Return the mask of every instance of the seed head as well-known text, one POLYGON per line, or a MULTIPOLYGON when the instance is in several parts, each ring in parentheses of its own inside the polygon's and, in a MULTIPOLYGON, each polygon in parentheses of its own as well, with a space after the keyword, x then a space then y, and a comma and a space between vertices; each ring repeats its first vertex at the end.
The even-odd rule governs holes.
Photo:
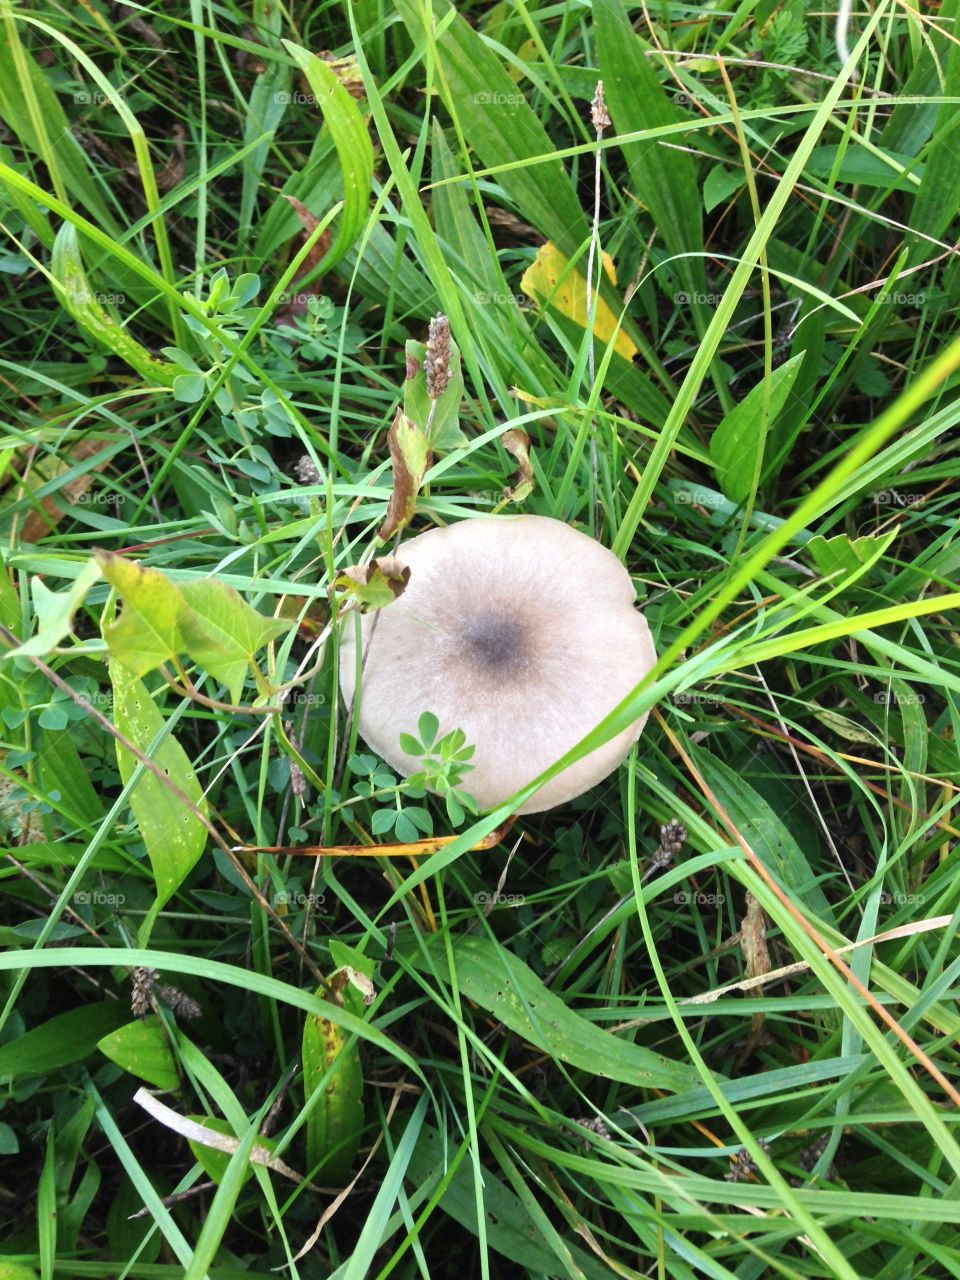
POLYGON ((428 395, 433 400, 438 400, 446 389, 450 379, 450 334, 449 321, 445 315, 439 314, 430 321, 428 339, 424 365, 428 395))

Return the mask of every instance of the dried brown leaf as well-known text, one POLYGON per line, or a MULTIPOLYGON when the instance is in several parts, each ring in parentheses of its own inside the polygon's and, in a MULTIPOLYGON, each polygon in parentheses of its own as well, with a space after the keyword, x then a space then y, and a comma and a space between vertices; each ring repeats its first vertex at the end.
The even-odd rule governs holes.
POLYGON ((501 438, 502 445, 517 460, 518 468, 503 491, 503 496, 511 502, 519 503, 524 501, 532 492, 535 486, 530 451, 530 437, 524 430, 516 428, 505 432, 501 438))
POLYGON ((378 536, 384 540, 408 524, 415 511, 418 492, 431 461, 432 455, 426 434, 399 408, 387 437, 392 463, 392 491, 385 520, 378 536))

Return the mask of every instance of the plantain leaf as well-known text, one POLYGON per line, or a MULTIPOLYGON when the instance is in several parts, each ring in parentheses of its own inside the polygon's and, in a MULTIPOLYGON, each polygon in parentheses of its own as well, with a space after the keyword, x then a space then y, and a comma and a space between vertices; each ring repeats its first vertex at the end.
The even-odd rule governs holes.
POLYGON ((152 383, 172 387, 180 371, 174 364, 155 359, 100 303, 86 276, 75 227, 69 223, 64 223, 57 234, 54 244, 51 262, 51 274, 66 310, 88 334, 152 383))
POLYGON ((179 1077, 175 1061, 163 1026, 154 1014, 128 1023, 102 1038, 97 1046, 103 1054, 129 1073, 163 1090, 173 1090, 179 1088, 179 1077))
POLYGON ((374 161, 373 148, 366 122, 356 103, 327 64, 308 50, 288 40, 282 40, 283 44, 305 75, 315 96, 337 151, 342 171, 344 199, 334 238, 327 252, 301 283, 320 275, 338 262, 357 240, 366 218, 372 187, 374 161))
MULTIPOLYGON (((151 772, 145 771, 131 793, 130 804, 149 856, 156 885, 159 905, 163 905, 182 883, 203 852, 206 840, 206 830, 198 815, 151 772)), ((201 812, 206 812, 202 790, 186 753, 173 735, 169 733, 155 749, 152 745, 164 728, 164 720, 147 688, 118 661, 111 660, 109 667, 114 694, 114 722, 121 734, 142 753, 150 752, 150 758, 201 812)), ((137 767, 139 761, 118 741, 116 748, 121 779, 126 785, 137 767)))
POLYGON ((14 1079, 44 1075, 83 1060, 98 1046, 98 1042, 121 1023, 129 1012, 120 1001, 110 1000, 70 1009, 49 1019, 21 1035, 15 1040, 0 1047, 0 1079, 8 1077, 14 1079))
POLYGON ((457 980, 462 994, 493 1014, 500 1021, 549 1056, 597 1076, 646 1087, 681 1091, 694 1085, 699 1078, 691 1067, 675 1062, 626 1039, 621 1039, 573 1012, 563 1000, 549 990, 531 968, 497 944, 486 939, 469 937, 454 944, 457 980))
MULTIPOLYGON (((446 0, 435 0, 436 45, 443 69, 437 85, 448 111, 460 120, 464 135, 485 166, 512 165, 498 174, 496 180, 523 217, 570 256, 589 238, 590 230, 571 179, 560 160, 550 159, 534 166, 524 163, 535 157, 549 156, 557 147, 491 47, 446 0)), ((423 38, 422 6, 413 0, 398 0, 396 7, 415 42, 423 38)))
MULTIPOLYGON (((721 489, 726 497, 737 503, 745 502, 752 492, 758 457, 762 453, 766 437, 762 429, 764 387, 761 381, 724 418, 714 431, 709 444, 709 451, 721 489)), ((766 430, 769 431, 783 408, 799 372, 804 356, 802 352, 773 370, 771 375, 766 430)))
MULTIPOLYGON (((601 75, 610 116, 618 133, 635 132, 675 124, 683 118, 665 94, 640 37, 635 32, 620 0, 594 0, 593 13, 601 75)), ((689 155, 675 146, 666 146, 660 138, 626 144, 624 151, 635 196, 646 205, 670 254, 702 255, 704 249, 701 202, 694 165, 689 155)), ((703 257, 685 257, 676 263, 677 271, 693 294, 705 292, 703 257)))
MULTIPOLYGON (((307 1158, 313 1180, 337 1183, 347 1180, 358 1150, 363 1127, 362 1074, 358 1042, 347 1048, 349 1034, 340 1027, 322 1016, 311 1015, 304 1026, 302 1053, 305 1098, 309 1098, 321 1081, 325 1080, 320 1096, 307 1119, 307 1158)), ((350 982, 343 982, 338 993, 338 1001, 350 1012, 360 1017, 363 1012, 363 1001, 355 987, 350 982)), ((322 997, 327 994, 321 989, 317 994, 322 997)))

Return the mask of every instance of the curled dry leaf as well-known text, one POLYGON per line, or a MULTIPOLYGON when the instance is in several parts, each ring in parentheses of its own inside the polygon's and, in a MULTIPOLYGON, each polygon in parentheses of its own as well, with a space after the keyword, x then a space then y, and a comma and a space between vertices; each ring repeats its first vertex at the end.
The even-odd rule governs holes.
POLYGON ((426 434, 399 408, 387 437, 392 461, 392 491, 385 520, 378 536, 384 540, 409 523, 415 511, 417 494, 432 457, 426 434))
MULTIPOLYGON (((276 312, 277 326, 284 325, 292 328, 297 317, 305 315, 308 308, 308 301, 311 296, 320 296, 320 280, 297 289, 297 283, 311 272, 321 261, 329 249, 332 236, 329 228, 321 234, 299 269, 297 275, 288 287, 287 300, 276 312)), ((285 193, 283 198, 291 204, 302 225, 301 238, 305 241, 313 232, 321 221, 298 198, 285 193)))
POLYGON ((530 451, 530 437, 523 429, 515 428, 504 433, 501 439, 503 446, 517 460, 518 468, 503 491, 503 496, 510 501, 516 503, 523 502, 532 492, 535 486, 530 451))
MULTIPOLYGON (((747 912, 741 921, 740 945, 748 978, 758 978, 771 972, 771 964, 766 941, 766 918, 758 900, 748 891, 746 897, 747 912)), ((763 1037, 764 1015, 760 1011, 752 1016, 750 1033, 738 1057, 738 1062, 743 1063, 763 1037)))
POLYGON ((340 57, 328 50, 320 51, 319 57, 326 63, 349 94, 356 100, 360 100, 365 96, 365 92, 362 75, 357 58, 353 56, 340 57))
POLYGON ((53 530, 65 514, 64 499, 71 504, 81 504, 93 481, 95 473, 103 470, 110 460, 107 451, 109 439, 80 439, 62 456, 39 457, 34 450, 26 451, 11 474, 20 469, 21 479, 12 495, 12 500, 17 501, 89 458, 103 452, 104 460, 66 483, 54 493, 39 500, 38 507, 26 514, 20 534, 22 542, 35 543, 53 530))
POLYGON ((365 565, 348 567, 334 581, 334 589, 340 593, 340 602, 353 602, 361 614, 374 611, 392 603, 403 593, 410 576, 410 568, 394 556, 377 557, 365 565))

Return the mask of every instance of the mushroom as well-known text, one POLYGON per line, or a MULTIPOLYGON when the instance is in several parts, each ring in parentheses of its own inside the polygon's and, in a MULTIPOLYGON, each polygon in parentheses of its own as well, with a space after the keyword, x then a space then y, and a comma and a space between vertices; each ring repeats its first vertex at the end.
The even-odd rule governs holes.
MULTIPOLYGON (((462 785, 484 810, 493 809, 549 767, 594 728, 655 664, 656 654, 646 619, 634 608, 635 592, 627 570, 609 550, 561 521, 534 515, 471 518, 423 533, 403 545, 399 555, 412 572, 406 590, 392 605, 360 619, 364 653, 358 728, 366 743, 404 777, 422 769, 422 761, 401 749, 400 734, 415 732, 420 715, 427 710, 439 718, 441 735, 459 727, 476 750, 462 785)), ((597 784, 621 763, 646 722, 646 712, 625 730, 558 774, 516 810, 520 813, 536 813, 563 804, 597 784)), ((345 626, 339 679, 345 700, 353 702, 356 674, 356 627, 345 626)))

